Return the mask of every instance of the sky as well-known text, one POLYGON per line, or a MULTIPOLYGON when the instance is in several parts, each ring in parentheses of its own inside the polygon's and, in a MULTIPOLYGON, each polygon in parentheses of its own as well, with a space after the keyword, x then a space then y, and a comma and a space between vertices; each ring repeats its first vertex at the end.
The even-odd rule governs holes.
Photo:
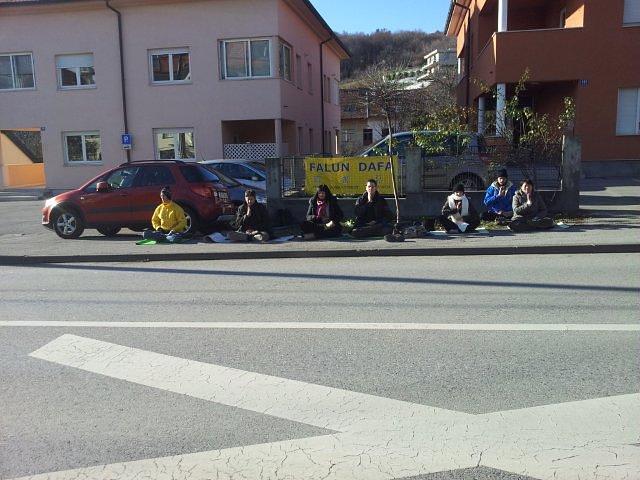
POLYGON ((347 32, 351 33, 360 32, 369 33, 379 29, 386 29, 391 31, 406 30, 422 30, 426 32, 443 31, 451 0, 312 0, 310 1, 336 33, 347 32))

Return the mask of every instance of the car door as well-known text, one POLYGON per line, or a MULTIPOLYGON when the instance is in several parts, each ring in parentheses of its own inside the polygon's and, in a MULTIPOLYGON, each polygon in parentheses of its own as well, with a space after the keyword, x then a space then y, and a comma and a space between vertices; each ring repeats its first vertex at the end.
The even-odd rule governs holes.
POLYGON ((128 225, 131 220, 131 191, 135 177, 140 167, 135 166, 127 166, 109 172, 85 189, 85 193, 81 196, 80 200, 87 224, 100 226, 104 225, 121 226, 128 225), (110 187, 108 191, 97 192, 97 182, 106 181, 110 187))
POLYGON ((132 220, 133 224, 138 225, 149 225, 155 209, 161 202, 159 195, 161 190, 165 185, 170 187, 176 184, 176 181, 169 165, 145 165, 141 166, 135 181, 134 186, 131 190, 131 198, 132 220))

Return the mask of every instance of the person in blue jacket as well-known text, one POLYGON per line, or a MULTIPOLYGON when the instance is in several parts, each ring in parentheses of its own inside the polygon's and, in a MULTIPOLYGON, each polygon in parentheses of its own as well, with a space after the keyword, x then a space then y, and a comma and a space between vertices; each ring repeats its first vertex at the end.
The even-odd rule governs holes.
POLYGON ((506 169, 502 169, 498 171, 497 178, 489 187, 486 192, 483 203, 487 207, 487 211, 482 213, 481 219, 485 221, 495 221, 502 224, 507 223, 513 217, 512 201, 516 191, 516 187, 508 179, 508 175, 506 169))

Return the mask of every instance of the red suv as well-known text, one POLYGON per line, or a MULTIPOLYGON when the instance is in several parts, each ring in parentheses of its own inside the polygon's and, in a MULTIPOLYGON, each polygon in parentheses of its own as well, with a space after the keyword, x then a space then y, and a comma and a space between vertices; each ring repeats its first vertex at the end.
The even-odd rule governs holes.
POLYGON ((202 166, 181 161, 143 161, 123 164, 104 173, 88 182, 78 189, 66 192, 47 200, 42 211, 42 224, 54 230, 56 234, 65 239, 78 238, 86 228, 95 228, 105 236, 114 236, 124 227, 139 230, 149 227, 153 211, 160 202, 159 193, 163 186, 170 186, 174 201, 183 207, 187 218, 187 232, 193 233, 214 223, 222 215, 230 215, 235 212, 226 188, 220 184, 218 179, 202 166))

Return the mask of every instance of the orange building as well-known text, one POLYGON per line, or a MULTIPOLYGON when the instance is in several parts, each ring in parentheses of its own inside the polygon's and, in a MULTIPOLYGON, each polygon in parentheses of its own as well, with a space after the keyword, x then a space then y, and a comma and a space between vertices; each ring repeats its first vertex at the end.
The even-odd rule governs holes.
POLYGON ((530 73, 525 92, 521 96, 521 104, 531 106, 536 112, 556 114, 561 111, 564 97, 573 97, 576 107, 575 133, 582 141, 583 171, 588 175, 598 175, 602 173, 637 174, 640 169, 640 0, 454 0, 451 5, 446 27, 447 36, 457 37, 459 83, 457 89, 458 103, 478 109, 478 129, 483 132, 488 111, 494 110, 496 126, 504 125, 504 102, 526 70, 530 73), (495 87, 497 94, 495 100, 483 93, 482 84, 495 87))

